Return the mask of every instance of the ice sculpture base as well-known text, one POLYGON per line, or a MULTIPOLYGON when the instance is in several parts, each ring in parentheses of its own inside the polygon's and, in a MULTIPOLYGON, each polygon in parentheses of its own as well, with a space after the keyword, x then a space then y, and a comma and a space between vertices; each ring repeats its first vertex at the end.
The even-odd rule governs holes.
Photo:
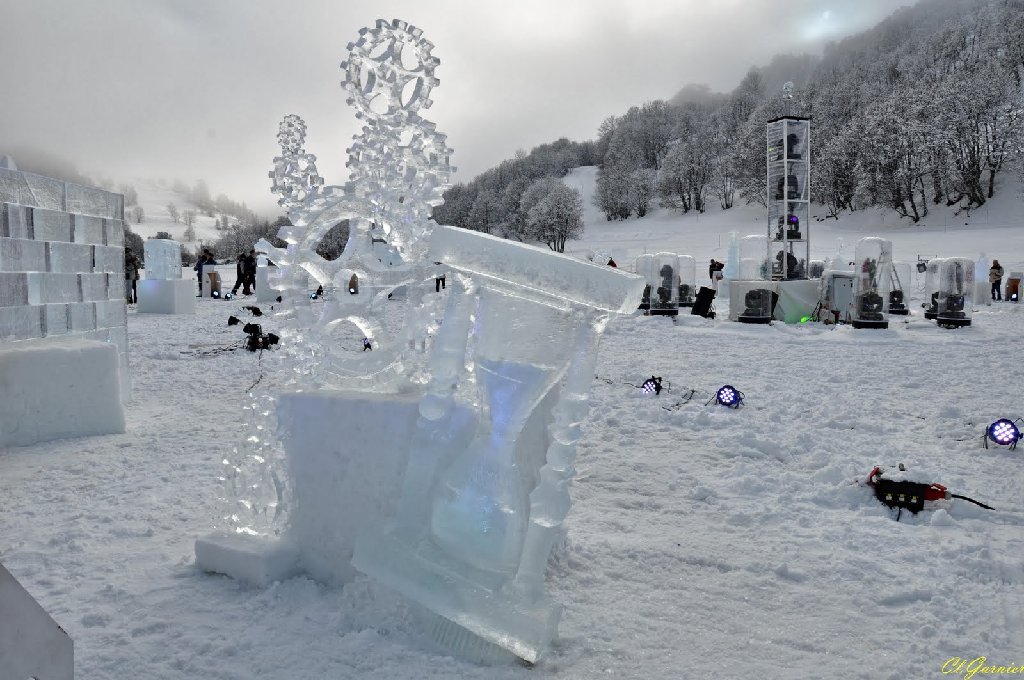
POLYGON ((285 541, 247 534, 216 533, 195 540, 196 565, 204 571, 227 575, 239 581, 255 587, 265 587, 276 581, 281 581, 296 575, 299 571, 299 552, 295 546, 285 541))
POLYGON ((137 313, 183 314, 194 314, 196 310, 195 282, 190 279, 174 279, 170 280, 152 279, 140 280, 137 285, 138 300, 137 313))
POLYGON ((121 371, 118 348, 112 344, 93 340, 49 339, 7 343, 0 352, 0 446, 23 446, 62 438, 121 433, 125 431, 126 424, 122 396, 121 371))
POLYGON ((280 295, 281 297, 281 292, 271 287, 269 279, 270 268, 266 266, 261 266, 257 268, 255 282, 255 292, 257 302, 275 302, 280 295))
POLYGON ((393 513, 400 494, 409 452, 409 445, 418 415, 419 394, 387 395, 353 391, 324 390, 281 394, 278 407, 279 435, 286 453, 289 475, 294 491, 286 538, 298 548, 302 567, 316 580, 340 585, 353 579, 355 572, 350 563, 356 537, 361 531, 381 529, 383 518, 393 513))
POLYGON ((562 607, 546 596, 530 603, 520 594, 484 587, 477 578, 468 578, 463 565, 448 565, 445 556, 428 544, 415 548, 405 540, 390 533, 382 537, 360 538, 352 562, 354 566, 389 587, 466 630, 466 637, 438 641, 464 656, 474 657, 472 634, 486 642, 507 650, 523 660, 534 663, 545 653, 556 635, 562 607))

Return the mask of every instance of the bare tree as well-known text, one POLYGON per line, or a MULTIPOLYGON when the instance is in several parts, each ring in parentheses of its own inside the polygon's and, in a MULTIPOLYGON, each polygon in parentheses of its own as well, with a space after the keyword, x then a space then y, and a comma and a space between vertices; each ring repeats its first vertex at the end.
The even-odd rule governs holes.
POLYGON ((133 219, 135 223, 139 224, 143 223, 145 218, 145 214, 143 209, 141 205, 135 205, 132 210, 131 214, 133 219))
POLYGON ((176 206, 173 202, 167 203, 167 211, 169 216, 174 223, 178 223, 180 219, 180 214, 176 206))

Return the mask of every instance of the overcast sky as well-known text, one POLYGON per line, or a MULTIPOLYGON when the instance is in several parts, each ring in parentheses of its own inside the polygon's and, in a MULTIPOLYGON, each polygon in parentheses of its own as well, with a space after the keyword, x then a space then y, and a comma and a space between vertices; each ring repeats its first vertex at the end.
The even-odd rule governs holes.
POLYGON ((909 0, 411 0, 363 2, 319 0, 0 0, 0 150, 33 146, 71 160, 86 174, 130 182, 134 177, 205 179, 214 195, 222 192, 267 215, 279 213, 266 176, 279 149, 275 138, 280 118, 292 112, 304 118, 308 127, 306 150, 318 156, 318 167, 329 185, 347 180, 345 147, 360 129, 339 85, 347 44, 378 18, 400 18, 423 29, 440 61, 434 107, 422 113, 450 138, 458 181, 466 181, 516 152, 562 137, 578 140, 593 138, 602 119, 653 99, 668 99, 687 83, 706 83, 719 92, 733 89, 751 65, 765 65, 775 53, 819 52, 824 43, 870 27, 909 0))

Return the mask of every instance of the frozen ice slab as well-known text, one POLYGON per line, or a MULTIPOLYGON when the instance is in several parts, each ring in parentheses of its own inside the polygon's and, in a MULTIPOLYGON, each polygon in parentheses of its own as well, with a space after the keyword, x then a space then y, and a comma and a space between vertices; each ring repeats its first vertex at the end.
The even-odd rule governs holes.
POLYGON ((196 310, 195 283, 192 279, 162 280, 148 278, 137 283, 138 298, 137 313, 184 314, 194 314, 196 310))
POLYGON ((543 579, 547 561, 570 505, 568 492, 581 422, 585 419, 598 342, 610 313, 636 310, 645 284, 643 277, 554 254, 546 250, 449 227, 437 227, 431 241, 431 256, 472 281, 468 288, 454 287, 431 361, 432 379, 422 400, 399 509, 382 534, 363 533, 358 542, 352 565, 463 629, 461 637, 442 625, 447 642, 473 649, 495 645, 533 663, 543 655, 556 634, 560 608, 546 593, 543 579), (520 443, 536 421, 550 423, 541 458, 524 456, 520 443), (475 428, 456 424, 452 418, 462 404, 479 415, 475 428), (456 401, 451 387, 458 382, 468 383, 456 401), (468 350, 473 367, 468 376, 462 373, 468 350), (510 338, 530 339, 526 342, 510 342, 510 338))
POLYGON ((182 278, 181 254, 181 244, 173 240, 167 239, 146 239, 144 247, 145 279, 177 280, 182 278))
POLYGON ((430 257, 458 271, 483 277, 499 286, 509 286, 523 293, 534 292, 545 297, 557 298, 598 310, 619 313, 630 313, 636 309, 645 285, 642 277, 618 269, 581 260, 534 246, 456 227, 438 226, 433 231, 430 241, 430 257))
POLYGON ((197 539, 195 545, 196 565, 204 571, 228 575, 237 580, 256 587, 265 587, 276 581, 281 581, 296 575, 299 569, 299 550, 289 543, 267 537, 236 533, 218 533, 197 539))
MULTIPOLYGON (((21 446, 60 438, 125 432, 125 415, 121 400, 120 365, 117 347, 108 343, 78 339, 48 340, 0 345, 0 385, 4 386, 4 398, 0 400, 0 446, 21 446)), ((33 308, 38 319, 41 308, 33 308)))

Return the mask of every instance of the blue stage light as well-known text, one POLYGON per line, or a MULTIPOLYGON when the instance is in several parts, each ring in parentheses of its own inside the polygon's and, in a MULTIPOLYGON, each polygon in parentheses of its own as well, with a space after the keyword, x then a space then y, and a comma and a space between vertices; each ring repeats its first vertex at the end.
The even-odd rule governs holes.
POLYGON ((1002 418, 995 421, 988 426, 984 440, 987 449, 989 439, 999 446, 1007 446, 1013 450, 1016 446, 1017 442, 1021 437, 1021 433, 1015 422, 1005 418, 1002 418))
POLYGON ((662 378, 660 377, 653 376, 642 383, 641 388, 645 393, 653 393, 659 395, 662 389, 662 378))
POLYGON ((724 385, 717 391, 715 399, 718 404, 733 408, 738 408, 742 401, 742 393, 731 385, 724 385))

